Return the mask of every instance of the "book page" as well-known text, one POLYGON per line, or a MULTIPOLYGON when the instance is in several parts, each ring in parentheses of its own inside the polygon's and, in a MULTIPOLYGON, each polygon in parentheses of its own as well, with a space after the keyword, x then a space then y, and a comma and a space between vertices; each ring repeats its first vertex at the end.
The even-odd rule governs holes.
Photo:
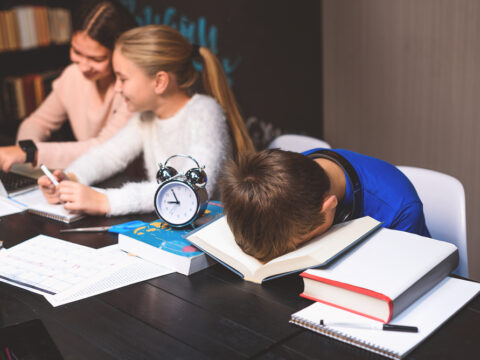
MULTIPOLYGON (((419 333, 412 333, 352 328, 341 326, 336 326, 332 323, 348 323, 366 325, 379 323, 378 321, 372 320, 359 315, 317 302, 302 310, 292 315, 292 319, 296 317, 307 321, 321 330, 319 323, 321 319, 325 322, 326 328, 334 330, 345 338, 355 339, 364 344, 370 344, 377 348, 387 349, 402 356, 409 352, 462 307, 480 291, 480 284, 475 282, 447 277, 404 311, 392 319, 391 323, 418 327, 419 333)), ((339 340, 349 342, 343 339, 335 337, 339 340)))
POLYGON ((257 269, 263 265, 260 261, 242 251, 235 241, 234 237, 229 227, 225 216, 224 216, 186 237, 191 242, 215 257, 231 266, 240 272, 245 276, 251 276, 257 269))
POLYGON ((377 220, 366 217, 335 225, 325 233, 302 246, 296 250, 274 259, 264 264, 253 257, 244 253, 236 243, 225 216, 209 225, 202 228, 187 237, 188 240, 244 274, 246 279, 258 282, 269 276, 320 265, 336 256, 372 230, 381 225, 377 220))

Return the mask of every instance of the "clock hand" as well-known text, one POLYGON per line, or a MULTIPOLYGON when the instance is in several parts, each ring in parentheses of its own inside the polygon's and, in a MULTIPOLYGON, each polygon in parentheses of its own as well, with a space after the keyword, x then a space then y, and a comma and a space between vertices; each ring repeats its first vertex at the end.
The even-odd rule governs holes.
POLYGON ((176 201, 176 202, 174 203, 179 204, 181 203, 177 200, 179 199, 177 198, 175 193, 173 189, 171 189, 172 192, 176 201))
POLYGON ((179 204, 179 202, 177 201, 167 201, 167 204, 179 204))

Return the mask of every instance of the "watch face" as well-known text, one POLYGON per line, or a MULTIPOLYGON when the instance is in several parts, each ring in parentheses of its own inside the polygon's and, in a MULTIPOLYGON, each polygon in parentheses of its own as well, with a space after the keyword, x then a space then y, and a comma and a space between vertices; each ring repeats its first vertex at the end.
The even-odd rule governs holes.
POLYGON ((197 215, 199 207, 198 199, 193 188, 183 182, 174 180, 161 185, 157 191, 155 197, 155 207, 158 215, 165 221, 171 225, 176 226, 181 226, 189 224, 197 215))

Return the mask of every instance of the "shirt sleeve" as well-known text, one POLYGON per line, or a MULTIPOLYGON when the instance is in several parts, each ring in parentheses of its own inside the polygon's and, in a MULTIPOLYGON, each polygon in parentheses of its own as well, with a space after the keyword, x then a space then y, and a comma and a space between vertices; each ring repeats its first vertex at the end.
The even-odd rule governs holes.
POLYGON ((67 173, 74 173, 80 182, 89 185, 99 182, 125 169, 142 151, 142 141, 140 132, 138 126, 138 117, 134 116, 128 123, 128 124, 107 141, 90 150, 75 161, 64 171, 67 173))
POLYGON ((88 150, 97 146, 109 139, 127 123, 128 119, 132 114, 125 110, 123 111, 117 111, 109 115, 104 126, 98 134, 97 136, 82 141, 60 142, 41 142, 36 145, 38 149, 38 164, 44 164, 48 167, 53 168, 64 168, 88 150))
POLYGON ((207 191, 210 198, 214 194, 218 177, 221 169, 226 158, 230 156, 231 152, 231 145, 227 122, 222 108, 213 100, 205 106, 207 110, 197 114, 191 118, 191 124, 188 126, 190 138, 190 147, 187 153, 194 157, 200 164, 200 166, 205 166, 205 170, 207 174, 207 191))
POLYGON ((432 237, 431 236, 426 225, 423 210, 423 206, 421 202, 413 202, 404 207, 404 209, 397 215, 390 228, 397 230, 409 232, 428 237, 432 237))
POLYGON ((22 122, 17 133, 17 142, 26 139, 31 139, 38 145, 39 142, 49 139, 52 133, 60 128, 67 118, 67 113, 66 109, 61 101, 55 91, 52 91, 36 110, 22 122))

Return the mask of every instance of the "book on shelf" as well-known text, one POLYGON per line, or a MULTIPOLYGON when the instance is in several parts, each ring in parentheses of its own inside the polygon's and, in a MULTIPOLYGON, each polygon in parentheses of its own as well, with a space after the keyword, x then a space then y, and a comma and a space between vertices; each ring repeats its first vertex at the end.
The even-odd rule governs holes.
POLYGON ((4 114, 6 119, 17 122, 30 114, 41 104, 44 99, 51 91, 52 87, 52 83, 60 74, 63 69, 57 69, 35 74, 28 74, 18 77, 6 77, 1 84, 3 96, 2 102, 4 107, 4 114))
MULTIPOLYGON (((120 233, 118 237, 118 246, 123 250, 133 254, 145 260, 171 268, 185 275, 190 275, 216 263, 204 253, 196 248, 191 243, 184 239, 184 235, 192 231, 191 227, 182 228, 176 229, 169 226, 164 222, 160 220, 156 220, 129 231, 120 233)), ((216 219, 223 214, 223 207, 220 202, 210 201, 203 216, 197 219, 197 223, 205 224, 216 219)))
POLYGON ((304 281, 304 291, 300 296, 340 308, 379 321, 388 322, 448 275, 458 265, 459 257, 457 247, 450 243, 433 239, 410 233, 388 229, 381 229, 332 266, 324 269, 309 269, 301 274, 304 281))
POLYGON ((21 49, 27 49, 35 47, 47 46, 51 44, 61 44, 68 43, 70 39, 72 28, 70 14, 69 10, 62 8, 53 8, 42 6, 30 6, 22 5, 6 10, 0 10, 0 51, 11 51, 21 49))
POLYGON ((393 319, 395 324, 401 325, 414 326, 418 328, 418 333, 412 333, 366 329, 363 327, 376 326, 378 322, 360 315, 318 302, 311 305, 291 315, 290 322, 318 333, 381 355, 393 359, 402 359, 475 296, 480 290, 480 284, 471 281, 447 277, 440 282, 393 319))
POLYGON ((335 225, 322 235, 313 239, 291 252, 278 257, 264 264, 252 256, 245 254, 237 244, 227 222, 226 217, 222 217, 217 220, 190 233, 186 238, 196 246, 201 249, 228 268, 236 273, 245 280, 256 283, 260 283, 281 276, 300 271, 312 267, 326 266, 381 227, 381 223, 370 217, 364 217, 335 225))

